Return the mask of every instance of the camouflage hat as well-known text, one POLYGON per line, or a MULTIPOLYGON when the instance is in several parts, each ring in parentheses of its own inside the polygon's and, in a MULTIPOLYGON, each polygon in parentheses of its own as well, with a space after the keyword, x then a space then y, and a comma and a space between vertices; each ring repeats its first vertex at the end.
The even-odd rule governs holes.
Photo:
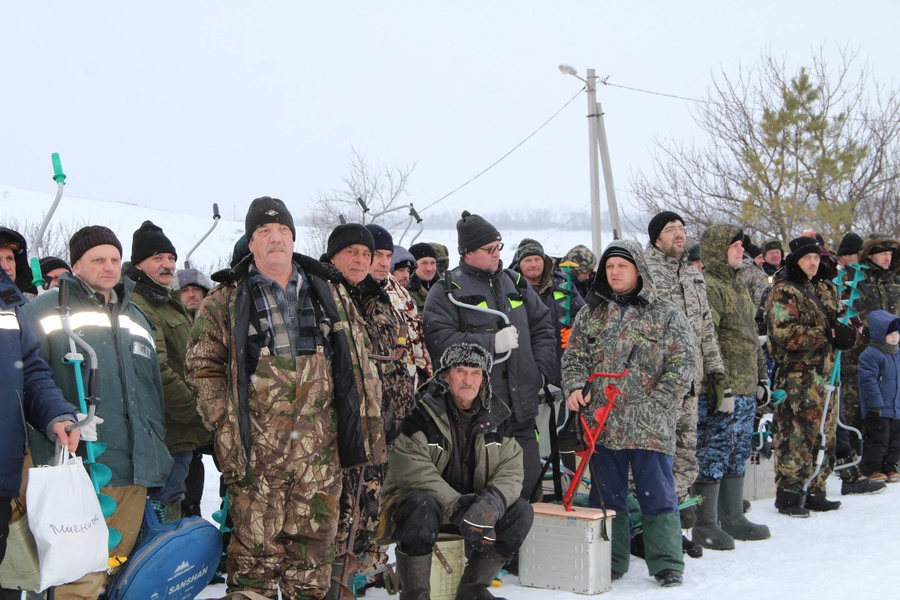
POLYGON ((562 262, 572 262, 579 266, 571 268, 572 274, 577 275, 593 272, 597 264, 597 257, 587 246, 579 245, 571 249, 564 257, 562 262))
POLYGON ((447 246, 436 242, 430 242, 430 244, 434 249, 437 255, 437 268, 442 273, 448 269, 450 264, 449 251, 447 246))

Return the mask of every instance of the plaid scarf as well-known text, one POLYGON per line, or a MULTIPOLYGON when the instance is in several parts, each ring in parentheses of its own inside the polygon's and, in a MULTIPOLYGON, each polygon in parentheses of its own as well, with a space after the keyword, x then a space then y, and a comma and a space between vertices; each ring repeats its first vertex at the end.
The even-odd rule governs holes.
POLYGON ((299 320, 299 330, 296 337, 292 336, 290 329, 285 323, 283 311, 292 310, 289 305, 281 306, 269 287, 270 280, 257 271, 255 265, 251 265, 252 281, 251 290, 259 324, 261 344, 266 346, 274 356, 294 357, 300 355, 310 355, 316 353, 317 333, 315 312, 309 293, 309 284, 303 271, 298 268, 297 300, 296 309, 299 320))

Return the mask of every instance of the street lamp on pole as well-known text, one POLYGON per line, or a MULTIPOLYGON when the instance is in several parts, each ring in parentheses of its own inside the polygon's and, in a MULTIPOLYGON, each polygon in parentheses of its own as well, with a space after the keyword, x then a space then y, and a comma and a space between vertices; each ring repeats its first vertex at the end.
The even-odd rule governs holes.
POLYGON ((602 248, 601 237, 599 186, 599 165, 602 161, 603 173, 610 216, 611 226, 614 239, 619 239, 621 232, 611 168, 603 119, 602 107, 596 100, 596 77, 594 69, 588 69, 586 78, 580 77, 575 69, 568 65, 560 65, 559 69, 562 74, 572 76, 585 83, 588 99, 589 145, 592 236, 592 246, 596 255, 600 257, 602 248))

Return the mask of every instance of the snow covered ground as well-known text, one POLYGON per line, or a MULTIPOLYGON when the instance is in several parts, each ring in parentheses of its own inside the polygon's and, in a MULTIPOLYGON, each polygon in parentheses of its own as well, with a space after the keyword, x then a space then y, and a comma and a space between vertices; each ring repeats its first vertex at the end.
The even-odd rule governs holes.
MULTIPOLYGON (((839 510, 827 513, 814 513, 807 519, 795 519, 778 514, 771 500, 755 500, 747 517, 755 522, 768 524, 773 534, 769 540, 758 542, 737 542, 736 550, 724 552, 706 551, 700 559, 685 558, 685 584, 675 588, 660 588, 648 574, 643 560, 632 557, 629 572, 601 597, 608 598, 687 600, 714 599, 740 600, 758 598, 836 600, 899 598, 900 594, 894 586, 893 578, 900 564, 900 484, 892 484, 882 493, 866 496, 840 496, 840 480, 833 475, 828 485, 829 497, 844 502, 839 510)), ((572 593, 518 586, 518 576, 506 575, 501 587, 491 589, 494 594, 512 600, 576 600, 585 596, 572 593)), ((207 519, 217 507, 218 481, 211 459, 207 461, 207 482, 203 502, 203 514, 207 519)), ((225 594, 225 584, 208 587, 198 598, 219 598, 225 594)), ((373 589, 366 592, 366 600, 385 600, 391 597, 382 589, 373 589)))

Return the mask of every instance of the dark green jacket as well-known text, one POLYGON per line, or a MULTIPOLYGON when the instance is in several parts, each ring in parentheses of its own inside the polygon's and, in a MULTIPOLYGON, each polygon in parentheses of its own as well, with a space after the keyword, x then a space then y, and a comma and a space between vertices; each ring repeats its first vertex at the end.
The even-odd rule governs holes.
POLYGON ((212 442, 211 434, 204 427, 197 408, 195 395, 186 382, 184 372, 185 353, 191 328, 191 317, 178 297, 135 267, 131 267, 124 275, 136 283, 132 299, 147 315, 155 328, 154 334, 160 366, 165 406, 166 444, 170 452, 189 451, 212 442))
POLYGON ((756 307, 747 287, 727 261, 727 249, 740 228, 734 225, 714 225, 707 229, 701 237, 701 259, 704 265, 709 304, 712 312, 716 336, 730 387, 736 395, 749 396, 755 394, 758 380, 768 379, 763 351, 759 341, 755 319, 756 307))
MULTIPOLYGON (((114 288, 118 300, 110 306, 103 306, 91 289, 78 278, 65 273, 61 278, 69 281, 70 320, 73 328, 96 352, 99 364, 99 399, 97 415, 105 420, 98 427, 99 441, 107 444, 107 449, 97 460, 112 470, 111 487, 136 485, 150 488, 164 486, 173 462, 164 443, 165 435, 162 386, 153 330, 145 315, 132 301, 134 282, 126 279, 114 288)), ((61 328, 61 319, 57 310, 59 288, 39 296, 23 307, 23 312, 41 341, 41 354, 53 370, 53 378, 71 404, 79 405, 73 366, 62 363, 69 350, 69 338, 61 328)), ((34 464, 47 464, 51 462, 54 447, 40 436, 31 435, 34 464)), ((86 355, 82 372, 87 382, 88 360, 86 355)), ((83 455, 85 444, 80 444, 79 455, 83 455)))

